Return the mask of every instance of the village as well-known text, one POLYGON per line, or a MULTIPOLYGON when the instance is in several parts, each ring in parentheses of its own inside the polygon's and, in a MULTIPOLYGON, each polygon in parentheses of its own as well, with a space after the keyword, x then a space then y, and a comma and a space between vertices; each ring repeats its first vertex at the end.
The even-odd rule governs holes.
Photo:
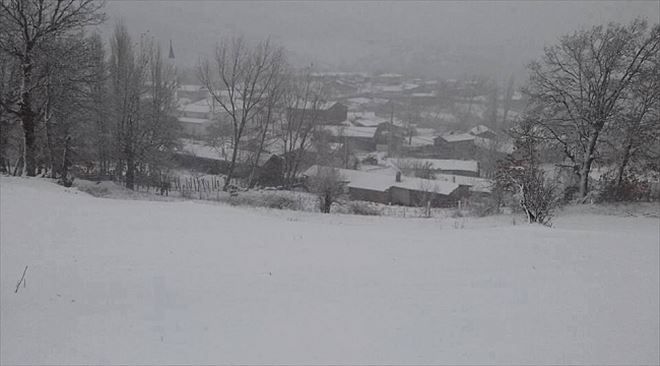
POLYGON ((414 1, 0 0, 0 365, 660 365, 660 359, 660 15, 657 1, 414 1))
MULTIPOLYGON (((514 122, 524 102, 519 91, 512 90, 488 96, 490 90, 476 81, 438 80, 405 77, 400 74, 387 73, 372 75, 366 73, 314 72, 308 76, 324 90, 324 98, 312 103, 284 107, 281 124, 300 121, 310 126, 310 139, 302 145, 286 148, 286 137, 279 134, 276 126, 265 132, 257 125, 248 126, 247 135, 239 147, 237 157, 237 174, 232 182, 236 189, 251 187, 297 190, 306 190, 305 179, 316 174, 320 168, 329 167, 336 168, 340 174, 346 199, 373 202, 387 205, 449 207, 466 204, 471 198, 490 195, 497 161, 513 151, 513 143, 504 130, 514 122), (287 182, 286 159, 296 154, 300 159, 300 167, 293 172, 295 178, 287 182)), ((181 144, 175 155, 178 168, 200 175, 224 175, 231 161, 232 139, 222 135, 222 126, 231 124, 227 112, 207 88, 200 84, 180 84, 177 88, 179 122, 181 129, 181 144)), ((170 62, 176 62, 172 50, 170 62)))

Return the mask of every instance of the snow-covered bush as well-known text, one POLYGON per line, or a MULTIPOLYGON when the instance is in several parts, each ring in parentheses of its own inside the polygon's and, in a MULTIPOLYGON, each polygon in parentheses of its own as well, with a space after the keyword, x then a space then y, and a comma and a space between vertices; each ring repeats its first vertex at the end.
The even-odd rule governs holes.
POLYGON ((512 134, 516 135, 514 152, 498 163, 495 181, 495 190, 501 192, 507 192, 513 195, 518 201, 521 208, 526 215, 529 223, 539 223, 550 226, 553 213, 560 203, 557 184, 551 179, 547 179, 544 171, 540 166, 538 149, 541 140, 536 134, 532 124, 523 121, 517 128, 512 130, 512 134))
POLYGON ((602 176, 599 182, 599 195, 598 200, 601 202, 617 202, 628 201, 628 202, 644 200, 650 200, 651 196, 651 188, 649 183, 641 179, 636 174, 623 174, 620 180, 607 174, 602 176))
POLYGON ((357 215, 374 216, 379 216, 384 213, 375 205, 370 204, 366 202, 356 201, 350 201, 347 206, 349 213, 357 215))
POLYGON ((225 202, 231 205, 238 206, 263 207, 277 209, 302 210, 303 208, 295 198, 282 195, 275 192, 264 192, 262 193, 243 193, 232 196, 233 195, 225 195, 220 197, 220 202, 225 202))
POLYGON ((341 175, 337 169, 328 167, 319 167, 316 173, 308 178, 307 186, 309 187, 309 190, 317 195, 319 199, 320 210, 324 213, 329 213, 332 205, 344 192, 343 184, 341 175))

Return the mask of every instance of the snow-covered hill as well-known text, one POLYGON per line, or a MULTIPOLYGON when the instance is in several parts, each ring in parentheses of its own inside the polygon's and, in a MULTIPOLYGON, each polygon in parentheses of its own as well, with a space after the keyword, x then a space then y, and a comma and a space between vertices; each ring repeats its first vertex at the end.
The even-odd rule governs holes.
POLYGON ((659 360, 659 246, 658 219, 572 214, 558 219, 554 228, 524 225, 491 218, 460 221, 453 219, 426 220, 315 214, 287 211, 247 209, 188 201, 159 202, 101 199, 42 180, 1 177, 0 182, 0 290, 0 364, 383 364, 658 364, 659 360), (14 292, 26 264, 25 286, 14 292))

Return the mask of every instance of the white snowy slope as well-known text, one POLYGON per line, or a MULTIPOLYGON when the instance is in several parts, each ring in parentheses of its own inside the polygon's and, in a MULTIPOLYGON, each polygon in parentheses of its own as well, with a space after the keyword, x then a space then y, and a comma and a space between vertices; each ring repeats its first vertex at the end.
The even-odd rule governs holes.
POLYGON ((195 202, 152 202, 95 198, 42 180, 1 177, 0 182, 1 255, 0 360, 1 364, 384 364, 659 364, 659 247, 658 219, 573 214, 559 219, 553 229, 488 219, 466 221, 380 218, 247 209, 195 202), (26 286, 13 293, 26 265, 26 286))

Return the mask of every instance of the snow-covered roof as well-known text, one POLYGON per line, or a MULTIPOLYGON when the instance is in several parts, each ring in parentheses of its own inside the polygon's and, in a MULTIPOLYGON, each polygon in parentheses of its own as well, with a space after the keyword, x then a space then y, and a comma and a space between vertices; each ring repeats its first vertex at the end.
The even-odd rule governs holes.
POLYGON ((363 72, 348 72, 328 71, 321 71, 317 72, 311 73, 311 76, 317 77, 324 76, 328 76, 339 77, 343 76, 348 77, 356 76, 361 77, 367 77, 368 75, 367 73, 363 72))
POLYGON ((372 101, 370 98, 360 97, 357 97, 348 99, 347 98, 347 102, 355 104, 366 104, 371 102, 372 101))
POLYGON ((414 97, 434 97, 437 95, 433 92, 420 92, 418 93, 412 93, 411 96, 414 97))
MULTIPOLYGON (((210 146, 202 142, 190 139, 181 139, 181 148, 178 152, 185 155, 190 155, 196 157, 214 160, 225 161, 230 160, 232 151, 229 143, 225 145, 225 155, 222 154, 222 148, 218 147, 210 146)), ((238 160, 243 161, 254 154, 252 152, 242 149, 238 149, 238 160)), ((260 165, 270 158, 270 154, 261 154, 259 161, 260 165)))
POLYGON ((458 121, 458 118, 453 114, 449 112, 443 111, 423 111, 419 114, 424 118, 427 118, 436 120, 449 123, 454 123, 458 121))
POLYGON ((434 143, 434 136, 424 135, 422 136, 414 136, 410 139, 406 139, 405 142, 408 146, 418 146, 416 147, 422 146, 433 145, 434 143))
POLYGON ((380 86, 376 89, 385 92, 400 92, 408 90, 411 90, 419 87, 419 85, 418 84, 410 83, 402 83, 404 84, 396 85, 386 85, 380 86))
POLYGON ((469 141, 473 140, 478 137, 468 133, 458 133, 456 134, 448 134, 440 136, 444 139, 444 140, 448 142, 469 141))
POLYGON ((207 101, 206 100, 202 100, 200 101, 188 104, 182 107, 181 109, 183 112, 204 113, 210 113, 211 111, 211 107, 207 101))
POLYGON ((469 130, 468 133, 478 136, 478 135, 489 132, 495 134, 496 134, 493 130, 486 126, 482 125, 478 125, 469 130))
POLYGON ((496 141, 491 139, 476 137, 474 140, 474 144, 479 147, 484 149, 493 150, 503 153, 508 154, 512 153, 514 151, 514 147, 513 143, 506 141, 496 141))
MULTIPOLYGON (((396 175, 390 175, 346 169, 337 169, 342 177, 347 183, 347 187, 384 192, 393 187, 417 191, 432 192, 445 195, 449 195, 459 187, 459 184, 447 181, 439 180, 433 180, 403 176, 401 176, 401 182, 396 182, 396 175)), ((329 168, 315 165, 306 170, 304 175, 309 176, 315 176, 320 168, 329 168)))
POLYGON ((418 136, 421 136, 434 137, 436 133, 436 130, 432 128, 415 128, 415 130, 418 136))
POLYGON ((372 138, 375 136, 377 129, 376 127, 366 127, 344 126, 324 126, 323 129, 328 132, 333 136, 352 137, 357 137, 372 138))
POLYGON ((383 92, 400 92, 404 90, 404 89, 403 85, 396 85, 392 86, 386 85, 388 86, 382 86, 377 89, 383 92))
POLYGON ((179 117, 178 120, 183 123, 200 124, 207 124, 212 122, 208 119, 197 118, 189 117, 179 117))
POLYGON ((308 101, 308 102, 293 106, 293 109, 317 110, 327 110, 331 108, 337 104, 342 104, 335 101, 327 102, 320 102, 308 101))
POLYGON ((387 162, 395 166, 400 167, 407 164, 428 164, 432 170, 447 170, 460 171, 473 172, 477 173, 479 171, 478 162, 473 160, 438 159, 405 158, 397 159, 388 158, 387 162))
POLYGON ((394 178, 399 171, 400 173, 400 170, 396 168, 391 166, 373 165, 363 165, 365 164, 361 165, 359 170, 366 172, 379 174, 383 175, 394 176, 394 178))
POLYGON ((473 192, 486 193, 490 193, 492 188, 493 183, 491 180, 484 178, 463 176, 459 175, 441 174, 434 174, 436 180, 446 181, 466 186, 470 186, 469 190, 473 192))
POLYGON ((188 84, 178 85, 178 90, 181 91, 188 92, 192 92, 205 91, 206 89, 205 87, 201 85, 188 84))
POLYGON ((365 127, 376 127, 379 125, 389 121, 386 119, 375 115, 375 112, 349 112, 348 115, 348 120, 354 124, 358 126, 365 127))
POLYGON ((383 78, 398 78, 403 77, 403 75, 395 73, 382 73, 384 74, 379 74, 378 77, 383 78))
POLYGON ((221 157, 221 150, 211 146, 195 141, 187 139, 181 139, 181 148, 180 152, 187 155, 191 155, 197 157, 215 160, 225 160, 225 158, 221 157))

